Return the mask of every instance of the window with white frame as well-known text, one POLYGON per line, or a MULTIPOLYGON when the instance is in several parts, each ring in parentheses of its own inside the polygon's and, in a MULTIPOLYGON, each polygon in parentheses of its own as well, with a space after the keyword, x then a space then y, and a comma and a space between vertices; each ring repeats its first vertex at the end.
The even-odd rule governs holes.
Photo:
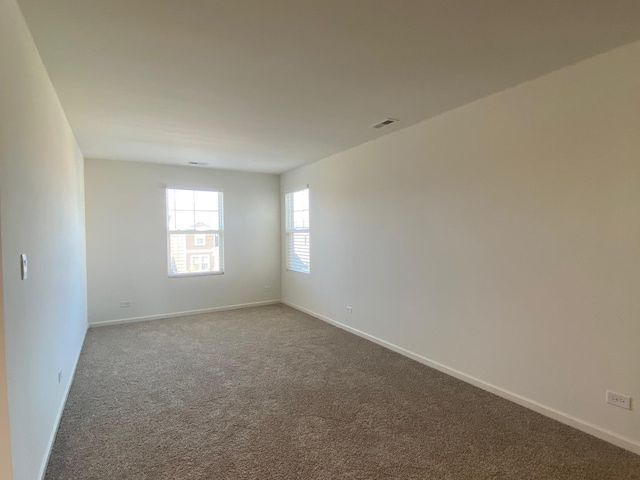
POLYGON ((309 188, 304 189, 292 192, 286 194, 285 199, 286 247, 286 268, 289 270, 304 273, 310 273, 310 243, 309 222, 310 218, 309 199, 309 188))
POLYGON ((221 191, 211 190, 198 190, 179 188, 166 188, 166 197, 167 227, 168 245, 168 270, 169 276, 182 276, 223 273, 223 196, 221 191))

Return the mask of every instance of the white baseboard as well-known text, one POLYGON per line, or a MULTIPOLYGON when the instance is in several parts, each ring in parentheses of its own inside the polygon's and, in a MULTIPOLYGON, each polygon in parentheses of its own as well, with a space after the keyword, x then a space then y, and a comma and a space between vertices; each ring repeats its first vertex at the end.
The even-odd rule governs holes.
POLYGON ((640 442, 605 429, 535 401, 452 368, 405 349, 315 312, 282 299, 282 303, 349 332, 368 340, 444 373, 525 407, 536 412, 582 431, 605 441, 634 453, 640 455, 640 442))
POLYGON ((73 381, 86 336, 88 330, 88 326, 84 332, 82 340, 71 370, 62 400, 57 413, 55 424, 47 444, 46 454, 41 465, 37 479, 43 480, 49 461, 60 424, 64 410, 73 381))
POLYGON ((89 323, 89 328, 107 326, 121 324, 141 322, 162 319, 186 316, 237 309, 252 307, 269 305, 282 303, 280 300, 268 300, 270 301, 265 301, 240 304, 203 309, 155 315, 109 320, 89 323))

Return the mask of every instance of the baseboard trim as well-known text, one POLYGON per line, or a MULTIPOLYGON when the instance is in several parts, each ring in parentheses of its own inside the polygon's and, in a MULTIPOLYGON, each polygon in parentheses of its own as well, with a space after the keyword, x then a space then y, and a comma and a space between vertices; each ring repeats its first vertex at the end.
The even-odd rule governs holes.
POLYGON ((334 320, 328 317, 282 299, 281 303, 333 325, 421 363, 465 382, 513 402, 555 420, 591 435, 636 454, 640 455, 640 443, 632 439, 618 434, 523 396, 487 382, 408 350, 364 332, 334 320))
POLYGON ((84 332, 80 347, 75 358, 69 378, 56 418, 55 424, 47 444, 46 454, 41 465, 37 479, 43 480, 45 475, 46 471, 60 424, 64 410, 66 405, 80 357, 86 337, 88 325, 84 332))
POLYGON ((268 300, 270 301, 265 301, 240 304, 202 309, 154 315, 102 321, 89 323, 89 328, 99 327, 130 323, 134 323, 155 320, 179 317, 230 310, 276 304, 281 303, 281 300, 268 300))

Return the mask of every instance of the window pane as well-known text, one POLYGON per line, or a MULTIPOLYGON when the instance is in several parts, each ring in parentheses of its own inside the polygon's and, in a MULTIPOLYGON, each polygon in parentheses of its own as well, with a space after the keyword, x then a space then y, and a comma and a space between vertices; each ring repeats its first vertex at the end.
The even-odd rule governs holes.
POLYGON ((170 210, 175 210, 175 193, 174 189, 167 189, 167 209, 170 210))
POLYGON ((218 192, 206 191, 195 191, 195 210, 218 210, 218 192))
POLYGON ((169 244, 170 251, 169 258, 169 273, 173 275, 187 273, 186 256, 186 235, 180 234, 171 234, 169 244))
POLYGON ((184 190, 180 189, 167 189, 167 213, 169 244, 169 275, 185 275, 212 272, 219 273, 223 272, 222 211, 222 193, 213 191, 184 190), (185 233, 192 230, 199 233, 185 233), (217 230, 216 234, 206 232, 211 232, 217 230))
POLYGON ((195 211, 195 226, 196 230, 202 231, 211 230, 219 230, 219 217, 218 212, 207 212, 195 211))
POLYGON ((285 198, 285 225, 287 232, 287 248, 286 265, 287 269, 299 272, 306 273, 310 273, 310 237, 309 233, 310 223, 309 198, 309 190, 305 189, 299 191, 288 193, 285 198))
POLYGON ((169 211, 167 215, 168 215, 168 226, 169 230, 176 230, 176 219, 175 212, 173 212, 169 211))
POLYGON ((294 210, 309 209, 309 204, 308 189, 294 192, 293 198, 294 206, 294 210))
POLYGON ((203 272, 210 271, 210 261, 211 255, 191 255, 190 260, 190 273, 203 272))
POLYGON ((293 214, 294 221, 293 226, 294 229, 307 229, 309 226, 309 211, 294 211, 293 214))
POLYGON ((194 216, 194 211, 175 211, 176 219, 176 230, 189 230, 194 229, 194 223, 195 225, 194 216))
POLYGON ((219 234, 212 235, 213 241, 211 259, 211 271, 222 271, 221 239, 221 235, 219 234))
POLYGON ((170 264, 169 268, 170 274, 175 275, 194 273, 211 272, 221 272, 220 237, 218 234, 170 234, 170 264))
POLYGON ((288 268, 295 271, 308 273, 310 264, 309 233, 293 233, 289 235, 288 268))
POLYGON ((194 194, 192 190, 188 190, 174 189, 175 197, 175 206, 176 210, 194 210, 194 194))

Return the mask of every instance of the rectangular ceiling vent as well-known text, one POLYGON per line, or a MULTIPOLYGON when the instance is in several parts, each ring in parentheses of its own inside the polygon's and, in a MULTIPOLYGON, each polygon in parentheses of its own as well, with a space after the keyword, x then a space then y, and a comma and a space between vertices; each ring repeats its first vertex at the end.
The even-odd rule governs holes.
POLYGON ((398 119, 388 118, 374 125, 372 125, 372 128, 379 129, 387 126, 399 121, 398 119))
POLYGON ((201 166, 205 166, 209 164, 208 162, 201 162, 189 161, 188 164, 190 165, 201 166))

